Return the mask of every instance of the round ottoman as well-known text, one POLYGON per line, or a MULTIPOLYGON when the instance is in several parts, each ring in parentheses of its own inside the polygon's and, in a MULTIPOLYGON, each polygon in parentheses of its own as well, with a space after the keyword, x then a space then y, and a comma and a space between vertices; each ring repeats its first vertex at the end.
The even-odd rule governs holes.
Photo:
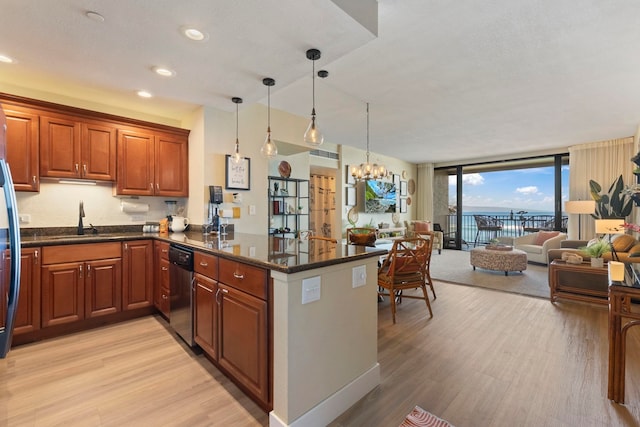
POLYGON ((509 271, 519 271, 521 272, 527 268, 527 256, 525 252, 517 249, 507 250, 492 250, 481 247, 471 249, 470 254, 470 263, 475 271, 476 267, 491 270, 504 271, 507 276, 509 271))

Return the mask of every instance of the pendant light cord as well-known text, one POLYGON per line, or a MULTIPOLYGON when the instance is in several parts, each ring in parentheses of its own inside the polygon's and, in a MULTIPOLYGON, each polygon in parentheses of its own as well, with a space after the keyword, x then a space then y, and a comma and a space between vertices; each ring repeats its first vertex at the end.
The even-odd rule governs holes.
POLYGON ((367 101, 366 106, 366 116, 367 120, 366 139, 366 145, 367 149, 366 153, 367 163, 369 163, 369 158, 370 154, 369 147, 369 104, 367 101))
POLYGON ((238 136, 238 131, 239 127, 238 125, 239 121, 238 116, 238 105, 236 102, 236 152, 238 148, 237 146, 239 141, 238 136))
POLYGON ((268 90, 268 130, 270 133, 270 86, 267 86, 268 90))
POLYGON ((312 114, 315 115, 315 58, 312 62, 312 114))

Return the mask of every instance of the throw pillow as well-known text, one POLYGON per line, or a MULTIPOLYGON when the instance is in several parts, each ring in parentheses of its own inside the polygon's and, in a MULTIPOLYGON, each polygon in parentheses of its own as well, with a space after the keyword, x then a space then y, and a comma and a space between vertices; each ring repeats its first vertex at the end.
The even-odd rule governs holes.
POLYGON ((538 245, 539 246, 543 245, 546 241, 558 235, 559 235, 559 231, 539 231, 537 236, 534 242, 534 245, 538 245))
POLYGON ((419 234, 421 232, 426 232, 430 231, 430 223, 427 221, 413 221, 414 229, 415 232, 419 234))
POLYGON ((632 258, 640 257, 640 243, 637 243, 637 244, 631 247, 628 252, 629 252, 629 257, 632 258))
POLYGON ((613 249, 617 252, 626 252, 633 246, 637 243, 636 239, 633 236, 625 234, 621 234, 616 237, 612 242, 613 249))

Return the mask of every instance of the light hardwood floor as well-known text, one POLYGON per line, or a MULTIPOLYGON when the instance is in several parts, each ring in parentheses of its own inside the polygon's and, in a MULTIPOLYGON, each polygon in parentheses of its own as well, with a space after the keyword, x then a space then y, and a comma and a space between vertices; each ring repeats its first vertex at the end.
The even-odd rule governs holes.
MULTIPOLYGON (((617 405, 607 401, 607 307, 565 301, 554 305, 547 300, 458 285, 436 283, 438 299, 432 303, 434 318, 429 320, 424 301, 405 299, 398 308, 397 325, 392 325, 388 303, 379 304, 379 359, 383 383, 334 422, 332 426, 397 426, 414 405, 418 405, 460 427, 474 426, 638 426, 640 418, 640 327, 631 331, 628 344, 627 405, 617 405)), ((0 364, 0 426, 267 426, 268 417, 203 357, 194 355, 176 340, 160 319, 149 317, 121 324, 16 348, 0 364)))

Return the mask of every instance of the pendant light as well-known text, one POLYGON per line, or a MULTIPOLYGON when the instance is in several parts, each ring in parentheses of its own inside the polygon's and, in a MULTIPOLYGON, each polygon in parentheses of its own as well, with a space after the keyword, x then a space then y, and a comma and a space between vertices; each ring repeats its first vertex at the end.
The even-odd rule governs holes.
POLYGON ((277 155, 278 152, 276 144, 271 140, 270 117, 270 87, 275 85, 275 80, 271 78, 264 78, 263 83, 268 89, 268 121, 267 134, 264 142, 261 148, 261 154, 265 157, 270 159, 277 155))
POLYGON ((233 163, 238 164, 244 159, 240 154, 239 150, 238 127, 238 104, 243 102, 242 98, 237 97, 233 97, 232 100, 236 105, 236 134, 235 147, 234 152, 231 157, 233 163))
POLYGON ((366 103, 366 162, 359 165, 359 167, 354 166, 351 170, 351 174, 355 179, 356 181, 373 180, 377 180, 386 177, 387 173, 385 168, 383 165, 379 165, 375 163, 370 163, 369 138, 369 103, 366 103))
POLYGON ((311 60, 313 65, 312 67, 313 71, 312 78, 312 107, 311 120, 304 135, 304 142, 312 146, 318 146, 322 144, 324 140, 324 136, 317 126, 316 122, 315 99, 315 61, 321 57, 321 52, 317 49, 310 49, 306 51, 306 57, 311 60))

